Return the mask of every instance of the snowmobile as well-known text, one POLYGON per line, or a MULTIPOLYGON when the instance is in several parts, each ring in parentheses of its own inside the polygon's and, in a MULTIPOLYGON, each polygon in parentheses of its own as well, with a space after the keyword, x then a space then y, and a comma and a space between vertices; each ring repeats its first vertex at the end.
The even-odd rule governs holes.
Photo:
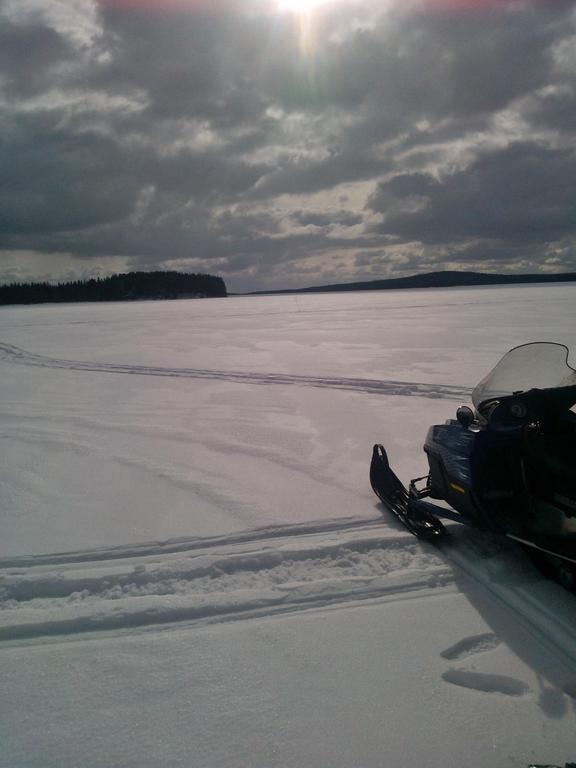
POLYGON ((473 408, 460 405, 454 418, 430 427, 424 444, 429 466, 428 475, 410 481, 408 490, 391 469, 384 446, 374 445, 370 473, 371 487, 383 503, 411 533, 421 538, 438 539, 447 533, 441 518, 505 536, 519 543, 569 589, 576 589, 576 414, 572 409, 576 402, 576 370, 568 365, 568 348, 561 343, 535 342, 512 348, 472 392, 473 408))

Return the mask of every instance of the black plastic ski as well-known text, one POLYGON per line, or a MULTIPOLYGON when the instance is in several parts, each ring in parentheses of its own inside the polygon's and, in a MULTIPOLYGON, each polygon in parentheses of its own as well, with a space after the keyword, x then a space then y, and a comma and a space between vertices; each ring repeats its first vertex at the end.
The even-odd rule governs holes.
POLYGON ((445 535, 446 530, 442 523, 418 504, 411 503, 409 492, 391 468, 385 449, 381 444, 374 445, 370 470, 370 480, 372 488, 381 501, 412 534, 420 538, 432 539, 445 535))

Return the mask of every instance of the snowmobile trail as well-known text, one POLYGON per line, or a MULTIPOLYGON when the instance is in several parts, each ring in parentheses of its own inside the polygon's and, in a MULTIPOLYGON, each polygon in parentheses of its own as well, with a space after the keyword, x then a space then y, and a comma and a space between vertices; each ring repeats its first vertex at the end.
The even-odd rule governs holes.
MULTIPOLYGON (((33 567, 43 565, 77 564, 82 563, 166 555, 204 549, 213 549, 240 544, 266 543, 278 539, 336 533, 340 533, 350 530, 357 534, 375 529, 381 530, 382 522, 380 518, 368 518, 364 520, 351 517, 284 525, 264 526, 236 533, 207 537, 182 537, 159 542, 155 541, 85 550, 24 556, 9 558, 0 558, 0 569, 33 567)), ((401 530, 398 534, 405 539, 411 541, 401 530)))
POLYGON ((69 554, 68 558, 29 558, 0 564, 0 606, 3 618, 0 641, 36 641, 51 637, 66 637, 95 632, 123 632, 183 623, 187 625, 267 616, 315 608, 324 608, 376 599, 397 600, 454 588, 453 570, 432 547, 422 545, 411 537, 378 525, 335 526, 295 526, 300 532, 273 530, 252 535, 191 542, 186 550, 170 550, 170 546, 142 547, 139 556, 129 547, 121 560, 117 549, 107 558, 101 550, 87 561, 88 553, 69 554))
MULTIPOLYGON (((576 679, 576 631, 549 606, 549 590, 555 590, 555 600, 574 600, 558 586, 541 582, 542 593, 533 590, 538 578, 513 545, 495 546, 493 540, 460 540, 457 547, 445 542, 440 546, 421 542, 402 530, 392 529, 378 519, 355 521, 351 519, 258 529, 234 535, 177 540, 86 551, 0 560, 0 647, 50 642, 149 631, 264 618, 298 612, 358 607, 365 603, 432 599, 481 591, 490 604, 497 602, 558 658, 562 658, 576 679)), ((495 632, 463 638, 439 654, 449 662, 465 662, 471 656, 496 650, 503 641, 495 632)), ((494 679, 473 679, 468 674, 448 672, 446 681, 459 686, 518 695, 513 684, 494 679)))
POLYGON ((32 353, 10 344, 0 343, 0 359, 17 364, 44 368, 101 373, 124 374, 176 378, 213 380, 249 384, 267 385, 306 386, 319 388, 388 395, 411 396, 459 401, 470 397, 470 388, 452 385, 357 378, 326 377, 285 374, 217 370, 196 368, 176 368, 71 360, 32 353))

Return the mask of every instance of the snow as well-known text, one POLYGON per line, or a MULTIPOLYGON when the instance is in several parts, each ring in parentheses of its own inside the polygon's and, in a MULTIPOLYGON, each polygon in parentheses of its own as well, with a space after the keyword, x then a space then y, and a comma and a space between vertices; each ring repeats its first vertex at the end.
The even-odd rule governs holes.
POLYGON ((383 510, 368 485, 371 444, 384 441, 401 478, 423 475, 426 461, 420 449, 428 425, 452 416, 476 383, 510 346, 534 340, 559 341, 576 352, 576 286, 554 285, 107 304, 5 307, 0 310, 0 518, 0 666, 4 695, 0 715, 0 764, 3 768, 133 766, 375 768, 379 766, 528 766, 531 762, 562 765, 576 759, 576 597, 542 578, 515 546, 453 526, 450 541, 437 546, 416 541, 383 510))

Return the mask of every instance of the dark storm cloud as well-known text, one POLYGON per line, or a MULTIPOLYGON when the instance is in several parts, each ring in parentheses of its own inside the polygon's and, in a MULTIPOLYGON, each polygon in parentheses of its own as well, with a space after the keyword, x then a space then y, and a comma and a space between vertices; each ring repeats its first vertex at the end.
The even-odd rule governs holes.
POLYGON ((68 253, 98 265, 98 257, 119 255, 135 266, 159 266, 173 258, 218 265, 234 274, 255 265, 254 288, 265 274, 281 282, 283 263, 292 276, 307 274, 309 257, 337 257, 317 270, 375 268, 384 261, 401 269, 459 256, 467 266, 489 253, 508 265, 538 265, 538 247, 558 242, 556 268, 569 263, 575 224, 575 160, 566 148, 575 129, 575 4, 571 2, 505 2, 470 11, 433 12, 427 0, 389 3, 336 1, 319 10, 312 36, 304 41, 297 16, 277 13, 262 0, 194 5, 194 12, 181 3, 168 12, 129 3, 78 1, 63 16, 51 0, 26 0, 20 3, 0 1, 0 247, 9 250, 68 253), (335 227, 356 229, 349 239, 333 237, 335 227), (402 259, 385 249, 405 244, 402 259), (300 227, 316 228, 303 235, 300 227))
POLYGON ((515 242, 505 239, 489 239, 476 241, 454 252, 449 250, 445 255, 445 261, 453 260, 456 254, 459 263, 489 264, 491 269, 498 270, 502 263, 526 261, 530 261, 542 256, 542 248, 540 243, 515 242))
POLYGON ((32 247, 37 234, 62 230, 75 230, 126 217, 131 211, 131 196, 136 192, 138 181, 130 171, 132 159, 121 151, 117 143, 106 138, 87 134, 73 134, 59 129, 52 120, 25 117, 12 125, 11 141, 5 141, 0 148, 0 164, 4 180, 0 190, 0 231, 5 237, 12 234, 28 235, 32 247))
POLYGON ((5 239, 18 234, 20 247, 33 248, 36 236, 52 232, 91 229, 99 225, 123 221, 136 214, 141 190, 153 187, 157 200, 164 200, 166 208, 156 206, 156 215, 160 217, 176 207, 237 196, 250 189, 266 168, 229 160, 218 152, 179 150, 164 156, 136 143, 125 145, 116 138, 87 131, 76 133, 58 125, 53 116, 25 115, 11 125, 9 140, 0 144, 0 164, 4 176, 0 190, 0 231, 5 239))
POLYGON ((561 239, 574 230, 576 219, 576 154, 571 150, 548 149, 539 145, 522 143, 486 153, 464 170, 438 180, 427 174, 401 174, 381 184, 369 201, 370 209, 382 214, 383 221, 376 229, 404 238, 433 243, 469 238, 483 238, 508 239, 512 242, 537 240, 544 243, 561 239))
POLYGON ((68 42, 57 32, 37 22, 26 26, 13 23, 3 18, 0 24, 0 71, 4 79, 4 89, 13 96, 31 95, 37 93, 50 86, 54 68, 58 65, 73 59, 74 51, 68 42))
POLYGON ((238 9, 240 4, 230 4, 228 14, 207 11, 201 12, 144 13, 124 8, 105 7, 102 18, 103 26, 102 41, 112 55, 107 63, 94 72, 92 83, 97 87, 120 92, 134 88, 144 91, 148 99, 146 121, 168 119, 207 119, 217 128, 237 127, 242 124, 253 125, 267 106, 259 85, 263 48, 267 41, 267 28, 263 19, 247 19, 238 9))
MULTIPOLYGON (((572 134, 576 128, 576 68, 575 71, 574 84, 562 86, 534 97, 526 106, 524 112, 525 116, 534 127, 554 130, 561 133, 572 134)), ((574 43, 576 51, 576 39, 574 43)))
POLYGON ((312 225, 316 227, 327 227, 335 225, 347 227, 351 227, 361 224, 363 220, 362 216, 343 210, 331 212, 325 214, 303 211, 299 211, 293 214, 291 218, 296 222, 302 226, 307 226, 312 225))
POLYGON ((350 150, 335 153, 319 161, 286 158, 282 158, 277 165, 266 174, 251 192, 253 199, 264 199, 285 194, 296 195, 316 192, 333 188, 339 185, 361 180, 374 179, 390 168, 390 161, 378 159, 371 151, 350 150))
POLYGON ((319 90, 324 86, 333 101, 348 109, 370 105, 380 117, 380 131, 395 131, 399 120, 459 116, 468 120, 472 115, 493 112, 504 107, 513 100, 548 82, 553 46, 566 32, 567 7, 560 8, 555 4, 505 4, 474 13, 438 14, 406 11, 406 5, 399 3, 374 28, 360 29, 337 44, 330 45, 321 56, 317 78, 319 90))

